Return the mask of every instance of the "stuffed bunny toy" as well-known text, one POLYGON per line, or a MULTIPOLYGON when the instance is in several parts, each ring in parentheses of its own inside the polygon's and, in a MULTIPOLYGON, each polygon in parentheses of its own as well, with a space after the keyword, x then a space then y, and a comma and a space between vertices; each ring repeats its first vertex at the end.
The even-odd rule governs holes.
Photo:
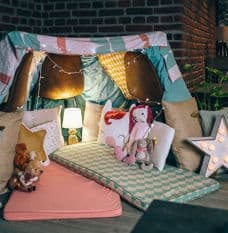
POLYGON ((153 150, 153 141, 148 138, 143 138, 135 141, 134 142, 131 148, 131 155, 134 156, 135 156, 136 161, 140 163, 141 165, 140 167, 144 170, 151 170, 153 167, 153 165, 151 161, 151 157, 153 150))

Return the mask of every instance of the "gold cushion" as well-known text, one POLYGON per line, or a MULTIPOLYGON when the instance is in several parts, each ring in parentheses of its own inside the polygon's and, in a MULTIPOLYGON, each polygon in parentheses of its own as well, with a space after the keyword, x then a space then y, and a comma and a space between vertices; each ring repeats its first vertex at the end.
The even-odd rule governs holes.
POLYGON ((46 134, 46 130, 41 130, 34 132, 30 131, 27 127, 24 126, 24 124, 21 124, 18 136, 18 142, 16 143, 25 143, 27 147, 28 152, 35 151, 35 152, 39 152, 42 158, 42 161, 45 162, 49 159, 48 158, 44 150, 44 138, 46 134))
POLYGON ((42 97, 52 99, 61 99, 70 98, 81 94, 83 89, 83 81, 82 72, 80 72, 81 68, 81 61, 79 55, 66 55, 52 54, 48 54, 42 65, 42 78, 40 82, 40 90, 39 95, 42 97), (61 69, 67 72, 79 72, 77 73, 71 74, 63 72, 61 69))
POLYGON ((156 72, 152 64, 146 56, 139 52, 116 52, 114 53, 102 54, 98 56, 99 61, 102 66, 110 77, 116 84, 121 90, 124 95, 127 99, 138 99, 142 101, 148 99, 152 101, 160 101, 162 96, 162 91, 159 80, 157 76, 156 72))
POLYGON ((14 112, 10 113, 0 112, 0 165, 0 193, 3 193, 6 189, 6 185, 9 179, 13 172, 13 162, 15 154, 15 148, 17 141, 18 134, 19 128, 22 118, 23 112, 14 112))
POLYGON ((147 56, 139 52, 126 52, 124 59, 126 70, 126 75, 127 87, 130 94, 136 99, 138 99, 144 101, 147 99, 153 101, 160 102, 162 97, 162 88, 161 88, 159 79, 155 70, 152 64, 147 57, 147 56))
POLYGON ((27 89, 28 85, 29 75, 30 66, 32 63, 33 54, 31 53, 27 53, 29 54, 25 54, 17 72, 17 75, 15 76, 15 80, 13 83, 9 93, 9 96, 5 105, 3 109, 8 112, 15 111, 22 106, 23 106, 27 97, 27 89))
POLYGON ((200 119, 194 115, 198 110, 197 104, 194 97, 186 101, 176 102, 170 102, 162 101, 162 106, 163 104, 166 123, 175 129, 175 135, 174 140, 172 145, 172 149, 175 156, 177 162, 181 168, 187 169, 192 171, 196 171, 199 167, 201 159, 200 152, 196 148, 189 144, 186 140, 189 137, 202 137, 202 132, 199 120, 200 119))
POLYGON ((126 71, 124 61, 124 57, 126 52, 113 52, 115 53, 102 54, 98 56, 98 59, 101 65, 102 65, 106 72, 110 77, 116 84, 121 90, 124 95, 127 99, 131 99, 135 98, 129 93, 127 86, 126 75, 126 71))
POLYGON ((16 73, 15 80, 12 85, 10 89, 9 95, 6 103, 4 104, 2 109, 7 112, 11 112, 15 111, 23 106, 27 98, 29 89, 29 84, 28 86, 30 74, 32 74, 36 68, 36 63, 40 61, 45 55, 45 53, 40 51, 34 51, 26 54, 25 55, 16 73))

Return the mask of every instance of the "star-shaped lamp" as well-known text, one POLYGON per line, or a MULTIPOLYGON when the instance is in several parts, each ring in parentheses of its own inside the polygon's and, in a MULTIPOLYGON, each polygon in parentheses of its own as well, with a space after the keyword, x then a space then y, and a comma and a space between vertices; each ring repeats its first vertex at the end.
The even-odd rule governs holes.
POLYGON ((224 115, 222 115, 217 117, 210 137, 189 138, 186 140, 198 148, 205 153, 205 154, 200 172, 200 174, 205 176, 208 177, 211 175, 221 167, 223 167, 228 168, 228 124, 225 119, 224 115))

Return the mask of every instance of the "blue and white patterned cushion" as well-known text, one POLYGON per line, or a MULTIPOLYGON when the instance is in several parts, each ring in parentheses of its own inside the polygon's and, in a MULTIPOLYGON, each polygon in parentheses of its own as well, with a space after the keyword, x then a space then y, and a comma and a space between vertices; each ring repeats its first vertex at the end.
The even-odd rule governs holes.
POLYGON ((154 199, 158 199, 179 202, 186 202, 198 198, 219 188, 219 183, 215 180, 204 177, 192 172, 174 167, 167 166, 161 171, 155 168, 149 171, 141 170, 138 165, 132 166, 126 166, 121 162, 116 160, 114 156, 114 152, 113 148, 94 142, 86 142, 62 147, 51 155, 50 158, 73 170, 102 184, 118 192, 122 198, 141 209, 146 210, 149 205, 154 199))

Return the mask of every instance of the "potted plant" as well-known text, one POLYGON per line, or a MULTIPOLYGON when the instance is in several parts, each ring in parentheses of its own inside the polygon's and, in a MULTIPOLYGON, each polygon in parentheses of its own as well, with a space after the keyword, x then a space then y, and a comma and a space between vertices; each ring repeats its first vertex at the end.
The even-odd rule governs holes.
MULTIPOLYGON (((225 104, 225 102, 228 97, 227 85, 228 79, 228 75, 223 72, 222 71, 212 67, 206 67, 206 71, 205 80, 196 85, 193 90, 193 93, 197 101, 199 109, 202 110, 218 110, 222 108, 225 104)), ((184 72, 190 72, 194 69, 194 65, 190 64, 185 64, 182 68, 183 73, 184 72)))

